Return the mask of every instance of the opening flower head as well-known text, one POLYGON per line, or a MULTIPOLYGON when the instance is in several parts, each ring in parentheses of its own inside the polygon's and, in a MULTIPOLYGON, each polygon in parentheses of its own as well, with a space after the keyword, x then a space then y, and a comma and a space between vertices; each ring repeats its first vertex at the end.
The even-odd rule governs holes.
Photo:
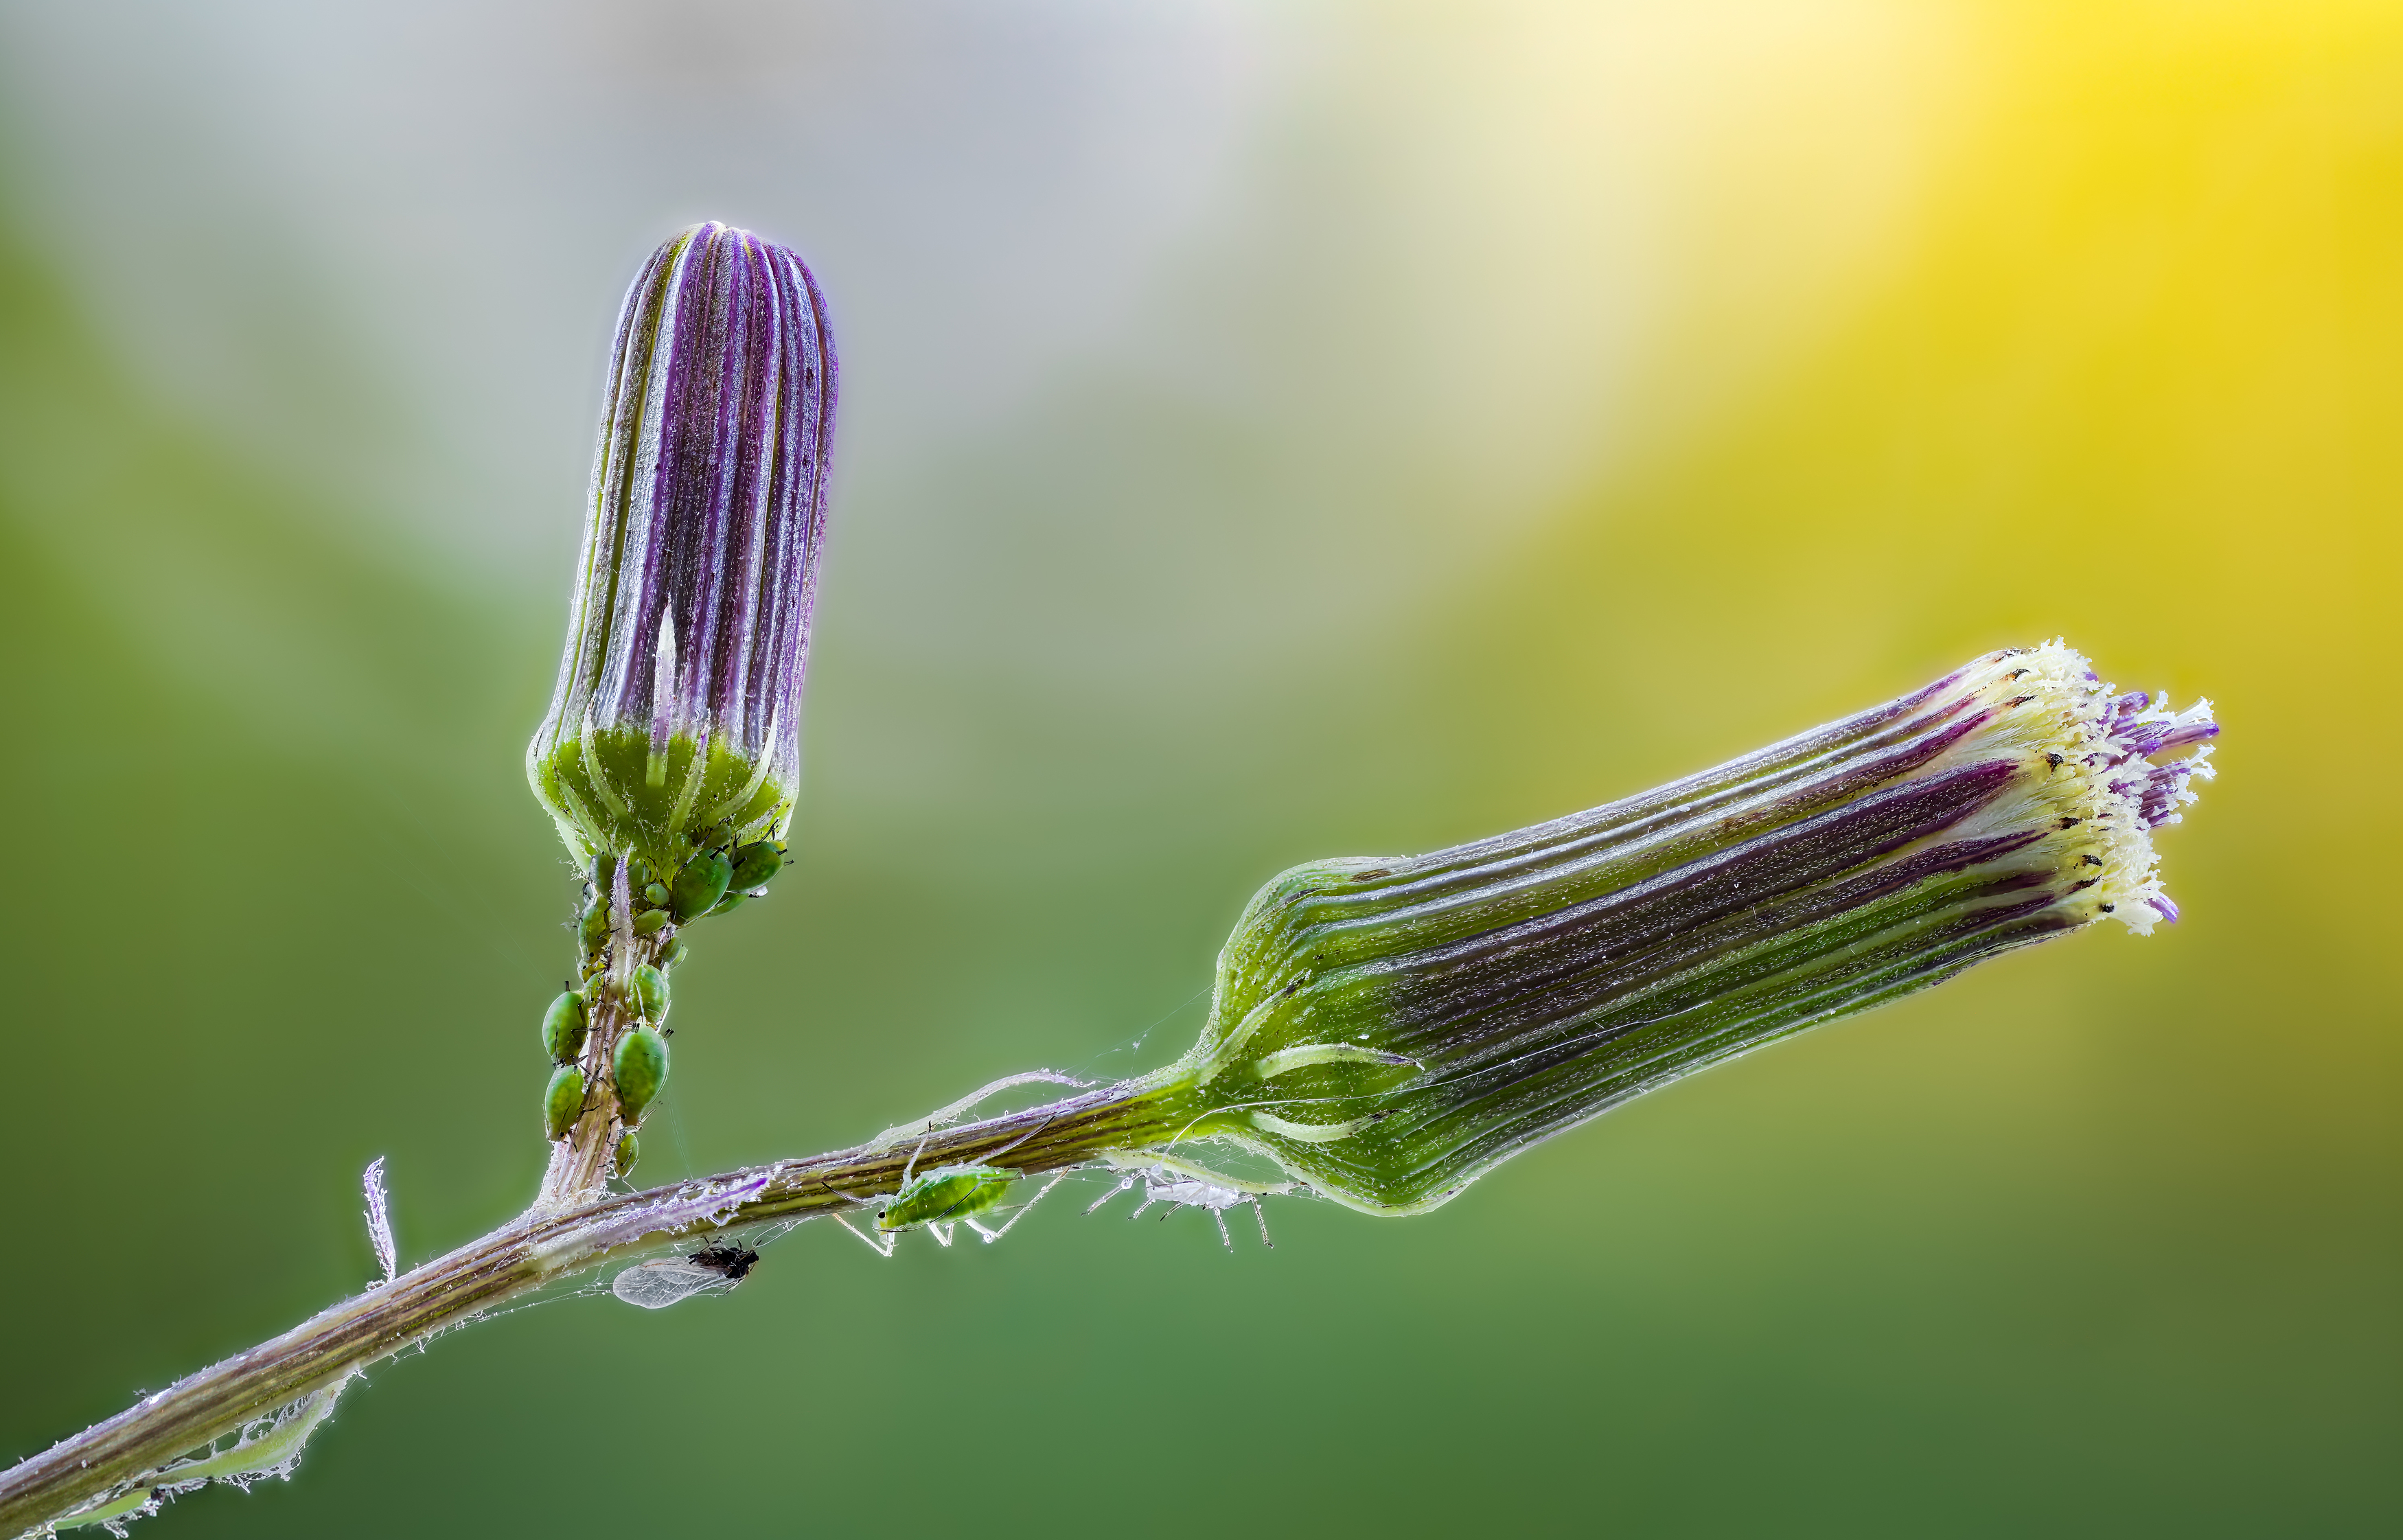
POLYGON ((2217 729, 2207 701, 2175 713, 2143 692, 2115 694, 2075 651, 2059 642, 1991 654, 1912 694, 1638 797, 1428 855, 1318 862, 1285 872, 1257 895, 1222 954, 1211 1023, 1182 1068, 1198 1106, 1188 1130, 1266 1153, 1316 1190, 1370 1213, 1433 1208, 1510 1155, 1646 1090, 1809 1026, 1922 989, 1996 953, 2112 918, 2143 934, 2177 913, 2158 879, 2151 834, 2192 800, 2217 729))

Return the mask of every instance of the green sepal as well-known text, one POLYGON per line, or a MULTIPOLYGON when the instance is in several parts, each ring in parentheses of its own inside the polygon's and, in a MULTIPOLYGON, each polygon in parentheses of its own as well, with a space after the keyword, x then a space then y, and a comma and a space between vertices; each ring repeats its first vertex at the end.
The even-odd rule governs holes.
POLYGON ((647 856, 650 864, 630 878, 630 890, 637 892, 659 873, 673 869, 702 839, 771 836, 791 815, 791 790, 763 765, 729 749, 723 735, 713 736, 697 756, 694 740, 682 733, 672 734, 655 776, 647 729, 604 728, 529 754, 529 781, 572 849, 607 853, 636 851, 647 856))

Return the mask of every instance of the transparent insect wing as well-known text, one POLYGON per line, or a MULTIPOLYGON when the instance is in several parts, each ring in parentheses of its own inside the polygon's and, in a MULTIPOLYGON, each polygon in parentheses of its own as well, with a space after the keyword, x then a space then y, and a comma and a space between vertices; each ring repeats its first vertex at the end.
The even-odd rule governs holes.
POLYGON ((731 1288, 732 1283, 723 1271, 681 1257, 643 1262, 619 1272, 612 1284, 612 1292, 621 1300, 646 1310, 660 1310, 704 1290, 731 1288))

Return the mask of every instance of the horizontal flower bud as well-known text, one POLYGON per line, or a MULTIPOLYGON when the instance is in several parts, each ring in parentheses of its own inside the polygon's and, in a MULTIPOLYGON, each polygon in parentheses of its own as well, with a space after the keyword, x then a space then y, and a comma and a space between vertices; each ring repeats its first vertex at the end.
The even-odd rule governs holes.
POLYGON ((1178 1067, 1173 1099, 1198 1110, 1185 1137, 1223 1137, 1268 1155, 1319 1191, 1367 1212, 1407 1213, 1435 1207, 1507 1157, 1634 1095, 1806 1027, 1922 989, 1996 953, 2112 918, 2141 933, 2177 914, 2156 876, 2151 830, 2178 818, 2217 729, 2206 702, 2175 715, 2143 694, 2113 695, 2077 654, 2058 643, 1992 655, 1914 694, 1637 798, 1425 856, 1325 861, 1285 872, 1256 896, 1221 955, 1214 1010, 1201 1045, 1178 1067))
POLYGON ((529 779, 574 851, 646 852, 660 870, 674 870, 693 844, 777 838, 788 825, 798 784, 799 697, 824 524, 827 462, 837 393, 837 366, 823 299, 808 270, 791 251, 725 225, 701 224, 661 245, 631 289, 619 316, 564 656, 551 707, 528 751, 529 779))

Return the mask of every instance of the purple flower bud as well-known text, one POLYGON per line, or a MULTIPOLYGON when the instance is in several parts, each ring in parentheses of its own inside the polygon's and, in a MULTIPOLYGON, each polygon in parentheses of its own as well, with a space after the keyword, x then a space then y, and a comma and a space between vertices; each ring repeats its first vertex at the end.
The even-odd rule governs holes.
POLYGON ((2178 913, 2160 888, 2151 834, 2193 801, 2217 729, 2207 701, 2175 714, 2141 692, 2115 696, 2076 652, 2058 643, 1990 655, 1913 694, 1639 797, 1428 855, 1317 862, 1283 874, 1257 895, 1223 952, 1212 1016, 1200 1046, 1160 1081, 1180 1139, 1224 1139, 1271 1157, 1318 1193, 1371 1213, 1410 1213, 1438 1205, 1504 1158, 1632 1097, 1777 1038, 1935 984, 1983 958, 2112 919, 2141 934, 2178 913))
POLYGON ((618 319, 564 655, 552 705, 528 750, 529 781, 577 854, 642 853, 668 871, 694 846, 779 837, 789 823, 798 785, 800 697, 823 527, 838 371, 824 300, 810 271, 791 250, 714 222, 679 233, 656 251, 629 292, 618 319))

